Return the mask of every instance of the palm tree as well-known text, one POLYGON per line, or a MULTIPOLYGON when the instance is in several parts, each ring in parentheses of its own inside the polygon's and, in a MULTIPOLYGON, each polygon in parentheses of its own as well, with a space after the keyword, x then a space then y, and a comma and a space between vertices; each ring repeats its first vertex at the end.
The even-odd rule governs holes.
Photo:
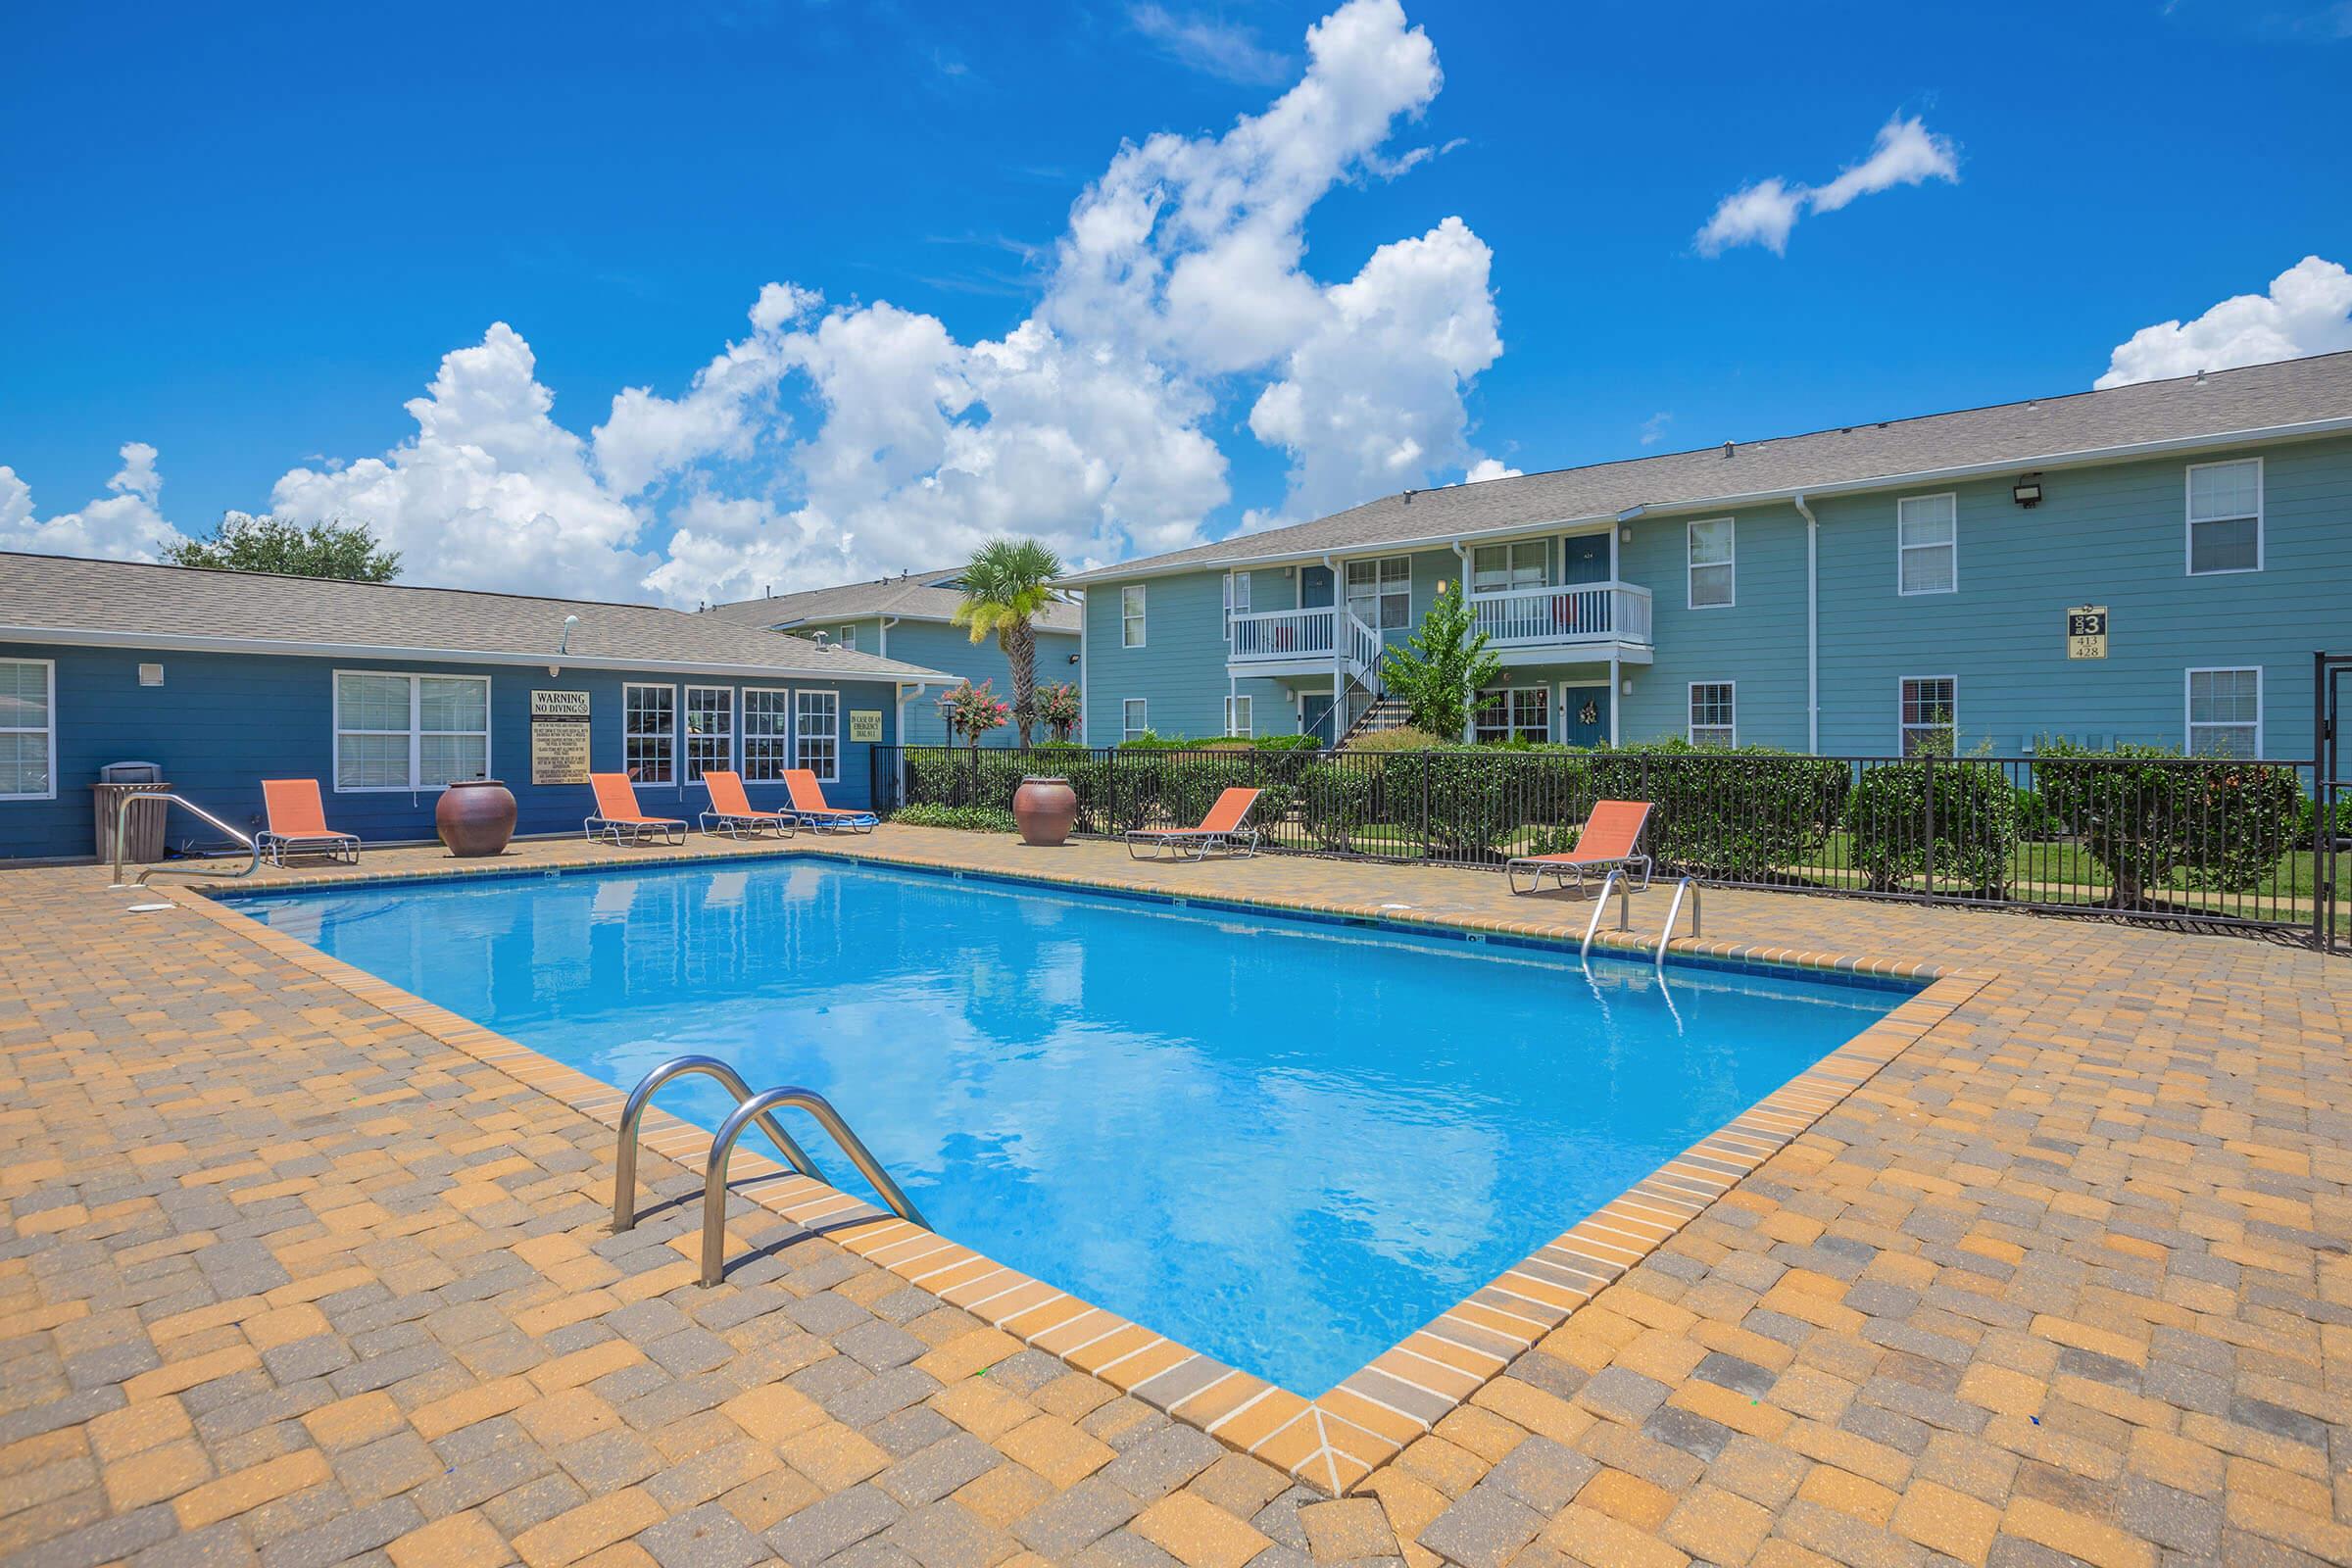
POLYGON ((1034 540, 996 539, 975 550, 962 574, 963 599, 953 614, 954 623, 967 627, 974 644, 993 634, 1008 660, 1013 689, 1013 714, 1022 748, 1030 746, 1035 715, 1035 614, 1062 598, 1053 585, 1063 569, 1057 555, 1034 540))

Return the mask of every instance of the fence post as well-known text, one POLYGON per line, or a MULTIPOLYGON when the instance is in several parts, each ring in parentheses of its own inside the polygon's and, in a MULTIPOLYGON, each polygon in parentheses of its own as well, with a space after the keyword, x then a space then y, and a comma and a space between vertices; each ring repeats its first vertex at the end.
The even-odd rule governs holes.
POLYGON ((1115 749, 1105 747, 1102 753, 1105 783, 1105 832, 1119 833, 1116 796, 1118 777, 1116 762, 1117 753, 1115 749))
POLYGON ((1935 850, 1936 846, 1936 753, 1932 750, 1925 754, 1923 844, 1927 895, 1933 899, 1936 891, 1935 850))

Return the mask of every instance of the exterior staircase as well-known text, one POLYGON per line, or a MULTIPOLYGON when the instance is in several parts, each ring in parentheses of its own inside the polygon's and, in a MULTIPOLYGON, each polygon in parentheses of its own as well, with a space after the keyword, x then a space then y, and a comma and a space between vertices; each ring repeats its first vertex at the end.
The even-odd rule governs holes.
POLYGON ((1357 715, 1340 740, 1338 749, 1345 750, 1357 739, 1365 735, 1404 727, 1409 719, 1409 711, 1403 701, 1395 697, 1381 696, 1371 701, 1357 715))

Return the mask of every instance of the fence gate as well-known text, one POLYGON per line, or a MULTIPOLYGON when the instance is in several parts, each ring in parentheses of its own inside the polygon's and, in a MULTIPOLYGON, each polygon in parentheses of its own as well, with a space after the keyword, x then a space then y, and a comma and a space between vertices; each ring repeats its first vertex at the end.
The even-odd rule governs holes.
POLYGON ((2347 678, 2352 676, 2352 654, 2315 654, 2314 815, 2313 844, 2315 874, 2314 939, 2324 953, 2352 949, 2352 891, 2337 869, 2345 857, 2338 850, 2352 844, 2352 748, 2345 745, 2345 728, 2352 715, 2345 703, 2347 678))

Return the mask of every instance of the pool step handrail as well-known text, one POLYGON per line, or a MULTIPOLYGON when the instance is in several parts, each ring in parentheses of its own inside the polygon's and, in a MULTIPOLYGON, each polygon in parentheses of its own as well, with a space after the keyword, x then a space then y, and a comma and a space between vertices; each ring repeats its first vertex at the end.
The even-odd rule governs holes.
POLYGON ((1630 892, 1632 886, 1621 868, 1612 868, 1607 873, 1595 898, 1592 913, 1580 947, 1580 958, 1588 956, 1610 894, 1615 891, 1619 901, 1618 930, 1631 931, 1630 892))
POLYGON ((743 1102, 716 1133, 707 1168, 704 1197, 701 1286, 719 1285, 724 1274, 726 1173, 734 1146, 748 1127, 758 1121, 765 1128, 771 1108, 790 1105, 807 1111, 820 1124, 866 1180, 900 1218, 927 1230, 929 1223, 824 1097, 805 1088, 787 1086, 766 1090, 743 1102))
POLYGON ((110 891, 145 887, 148 878, 158 870, 169 870, 175 874, 239 880, 256 874, 263 859, 258 838, 231 826, 203 808, 175 793, 157 791, 124 795, 118 803, 110 891), (156 864, 142 867, 131 881, 125 884, 122 877, 128 814, 132 805, 144 802, 162 802, 167 811, 174 803, 246 848, 252 854, 249 863, 240 869, 203 869, 192 866, 156 864))
MULTIPOLYGON (((635 1222, 636 1172, 641 1120, 655 1093, 672 1079, 693 1073, 716 1079, 734 1098, 739 1106, 754 1097, 749 1085, 731 1065, 716 1057, 690 1054, 666 1060, 649 1071, 627 1095, 618 1129, 612 1231, 616 1234, 629 1230, 635 1222)), ((825 1177, 806 1152, 771 1116, 760 1117, 760 1128, 799 1173, 820 1181, 825 1177)))
POLYGON ((1687 894, 1690 900, 1691 918, 1690 935, 1693 940, 1701 936, 1701 910, 1699 889, 1700 885, 1694 877, 1686 875, 1678 881, 1663 930, 1653 956, 1653 962, 1662 969, 1667 948, 1674 938, 1675 925, 1687 894))

